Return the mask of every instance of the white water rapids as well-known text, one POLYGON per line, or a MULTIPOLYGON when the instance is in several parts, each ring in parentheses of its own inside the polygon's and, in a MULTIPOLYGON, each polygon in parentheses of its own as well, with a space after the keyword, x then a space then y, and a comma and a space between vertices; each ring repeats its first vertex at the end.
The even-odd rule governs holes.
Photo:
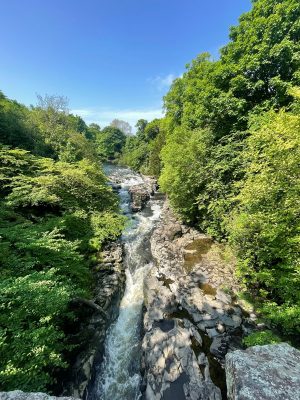
POLYGON ((92 399, 107 400, 136 400, 141 397, 140 388, 141 381, 140 366, 140 332, 144 295, 143 290, 145 276, 151 267, 151 255, 149 247, 149 235, 160 215, 161 207, 161 201, 153 199, 149 200, 149 206, 145 211, 134 214, 130 214, 128 187, 142 182, 141 177, 128 169, 111 166, 107 173, 119 181, 121 186, 119 193, 122 211, 130 217, 130 222, 122 237, 125 248, 126 287, 120 306, 118 319, 111 325, 107 333, 103 361, 99 370, 92 393, 92 399))

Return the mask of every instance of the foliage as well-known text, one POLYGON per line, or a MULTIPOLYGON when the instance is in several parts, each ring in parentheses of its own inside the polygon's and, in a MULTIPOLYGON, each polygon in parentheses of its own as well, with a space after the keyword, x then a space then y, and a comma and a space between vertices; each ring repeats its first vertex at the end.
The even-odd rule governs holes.
POLYGON ((47 96, 43 97, 39 96, 39 103, 37 107, 33 107, 30 113, 30 117, 31 121, 37 128, 43 141, 48 145, 52 152, 50 156, 63 161, 70 162, 78 161, 84 158, 96 161, 97 159, 95 150, 93 145, 89 138, 93 139, 93 136, 84 122, 80 117, 69 114, 67 107, 67 99, 60 96, 47 96))
POLYGON ((67 345, 61 325, 61 319, 67 312, 68 299, 74 294, 74 289, 68 281, 62 283, 56 275, 55 268, 47 271, 35 271, 30 274, 16 278, 12 277, 2 280, 0 285, 1 308, 0 319, 1 332, 0 336, 1 358, 1 367, 0 378, 2 390, 22 389, 26 391, 36 390, 45 391, 51 378, 51 369, 67 367, 62 357, 62 352, 67 345))
POLYGON ((243 156, 246 160, 247 170, 244 180, 238 184, 241 189, 236 197, 236 206, 229 219, 230 241, 238 251, 240 272, 247 278, 247 283, 255 286, 259 283, 258 296, 274 301, 261 305, 266 315, 273 321, 284 325, 286 330, 293 330, 295 326, 300 327, 300 302, 299 289, 300 263, 299 241, 300 217, 299 210, 300 188, 299 168, 300 162, 300 116, 290 114, 283 111, 278 113, 270 112, 262 116, 259 121, 254 120, 243 156))
POLYGON ((24 106, 14 101, 7 99, 0 91, 0 143, 8 145, 21 147, 36 153, 44 153, 48 150, 36 126, 30 121, 30 111, 24 106))
POLYGON ((97 257, 97 253, 107 240, 115 240, 121 233, 125 219, 119 215, 117 198, 108 184, 95 153, 93 140, 100 131, 98 126, 87 127, 81 119, 69 114, 60 98, 48 96, 40 101, 39 107, 29 109, 0 95, 0 131, 1 135, 0 154, 0 262, 1 266, 0 301, 0 353, 0 390, 50 391, 60 370, 68 366, 68 355, 74 347, 74 342, 68 335, 66 327, 75 322, 79 310, 69 307, 70 301, 77 296, 89 297, 93 286, 90 269, 97 257))
POLYGON ((127 122, 122 120, 116 119, 115 119, 111 122, 110 126, 117 128, 121 131, 126 135, 130 136, 132 133, 132 129, 131 125, 127 122))
POLYGON ((299 261, 299 170, 300 60, 300 3, 296 0, 255 0, 251 11, 241 16, 238 26, 231 28, 229 43, 221 49, 220 60, 212 61, 208 53, 201 54, 187 66, 186 72, 181 77, 174 80, 164 100, 166 116, 155 125, 142 120, 137 124, 137 136, 127 141, 120 161, 137 170, 159 176, 160 187, 167 195, 175 211, 185 221, 207 232, 219 240, 227 240, 238 256, 238 269, 240 278, 255 299, 262 314, 281 329, 289 333, 300 333, 299 261))
POLYGON ((243 339, 243 343, 248 347, 259 345, 261 345, 276 344, 281 342, 281 339, 275 334, 272 331, 268 330, 264 330, 266 331, 260 331, 254 332, 247 336, 243 339))
POLYGON ((127 137, 126 142, 119 160, 120 164, 128 165, 133 169, 149 175, 158 176, 161 170, 161 163, 160 152, 165 142, 166 131, 168 125, 167 121, 156 119, 149 123, 145 120, 141 118, 136 125, 137 131, 136 136, 127 137))
POLYGON ((105 128, 97 135, 96 139, 97 151, 102 160, 112 160, 118 157, 122 149, 125 144, 126 138, 125 134, 118 128, 111 126, 105 128))

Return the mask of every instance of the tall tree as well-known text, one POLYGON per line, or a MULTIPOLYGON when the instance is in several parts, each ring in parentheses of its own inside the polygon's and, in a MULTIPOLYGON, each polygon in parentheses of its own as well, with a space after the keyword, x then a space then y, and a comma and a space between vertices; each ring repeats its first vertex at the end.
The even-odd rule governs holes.
POLYGON ((111 122, 110 126, 114 127, 122 131, 125 135, 129 136, 132 135, 132 129, 131 125, 127 122, 122 120, 116 119, 115 119, 111 122))

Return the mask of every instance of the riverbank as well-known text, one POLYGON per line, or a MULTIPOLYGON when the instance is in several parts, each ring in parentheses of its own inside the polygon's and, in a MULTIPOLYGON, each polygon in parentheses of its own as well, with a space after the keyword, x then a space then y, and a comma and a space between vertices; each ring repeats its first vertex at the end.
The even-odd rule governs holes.
POLYGON ((106 245, 99 255, 100 262, 93 268, 94 288, 94 295, 92 300, 87 302, 83 302, 78 299, 76 307, 80 306, 82 318, 79 322, 81 326, 79 329, 80 340, 77 339, 81 344, 75 360, 70 371, 67 385, 65 385, 64 394, 72 396, 76 398, 86 398, 92 384, 95 378, 95 370, 94 366, 101 364, 103 359, 104 345, 107 330, 118 315, 119 304, 124 293, 125 282, 126 278, 123 262, 124 254, 123 244, 118 241, 106 245))
POLYGON ((226 386, 224 366, 226 352, 243 348, 242 341, 243 335, 253 329, 256 316, 245 313, 233 297, 228 294, 238 291, 238 283, 234 276, 234 260, 224 260, 223 249, 210 238, 194 229, 183 225, 174 215, 166 201, 162 210, 161 218, 151 236, 151 250, 155 263, 145 280, 145 303, 143 351, 143 365, 144 377, 143 386, 145 400, 172 399, 226 399, 226 386))
MULTIPOLYGON (((80 332, 82 345, 70 373, 63 395, 86 400, 141 400, 198 400, 203 399, 216 400, 227 399, 227 389, 231 399, 237 399, 239 382, 243 379, 242 369, 247 367, 247 354, 251 354, 254 363, 266 351, 263 347, 245 352, 233 352, 243 349, 242 338, 257 327, 255 312, 246 313, 235 294, 239 289, 239 284, 234 275, 235 259, 224 247, 198 231, 183 224, 174 214, 164 196, 156 192, 157 187, 154 179, 137 174, 125 168, 110 166, 108 173, 113 189, 119 193, 121 209, 128 218, 127 227, 119 241, 108 244, 101 253, 101 262, 94 267, 95 290, 92 300, 74 299, 74 306, 80 306, 82 313, 80 332)), ((285 362, 285 354, 294 354, 292 348, 278 347, 273 357, 275 365, 280 355, 282 366, 285 362)), ((0 394, 6 399, 17 400, 19 395, 24 399, 33 394, 9 392, 0 394)), ((263 387, 265 370, 264 360, 260 359, 260 386, 250 389, 266 391, 263 387)), ((48 395, 34 394, 38 399, 48 395)), ((244 386, 252 383, 245 381, 244 386)))
POLYGON ((131 226, 122 238, 125 248, 124 264, 126 272, 126 284, 125 293, 120 306, 118 317, 109 328, 101 350, 102 355, 94 364, 92 377, 85 395, 88 400, 120 398, 137 399, 141 396, 147 400, 199 398, 199 392, 203 398, 226 399, 225 356, 229 351, 243 348, 242 341, 243 335, 254 329, 256 316, 245 313, 230 294, 239 291, 238 283, 234 276, 235 260, 224 256, 224 249, 209 237, 183 224, 177 219, 166 201, 155 204, 156 182, 152 179, 119 167, 109 166, 109 174, 114 190, 119 191, 123 212, 131 218, 131 226), (141 321, 143 304, 144 308, 143 322, 141 321), (154 219, 155 205, 158 206, 154 219))
POLYGON ((160 215, 162 200, 154 195, 153 180, 142 176, 126 168, 108 165, 106 171, 113 187, 119 193, 121 209, 128 219, 126 228, 121 238, 124 249, 123 265, 126 276, 126 281, 124 289, 124 294, 117 311, 118 315, 107 330, 102 353, 102 359, 94 362, 92 378, 84 397, 89 400, 104 399, 136 399, 140 398, 141 375, 140 371, 141 349, 141 341, 140 332, 142 317, 142 311, 144 300, 144 277, 152 267, 152 257, 150 249, 150 237, 154 226, 160 215))

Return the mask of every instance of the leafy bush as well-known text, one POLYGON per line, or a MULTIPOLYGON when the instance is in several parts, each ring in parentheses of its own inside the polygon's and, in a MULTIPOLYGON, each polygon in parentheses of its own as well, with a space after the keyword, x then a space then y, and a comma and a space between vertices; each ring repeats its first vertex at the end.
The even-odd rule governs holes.
POLYGON ((78 318, 76 311, 70 312, 69 302, 76 297, 90 297, 93 286, 90 267, 105 241, 116 239, 121 233, 125 222, 118 209, 118 200, 109 185, 94 152, 94 146, 85 138, 89 131, 83 121, 64 112, 59 111, 50 106, 45 108, 41 107, 29 110, 0 96, 0 137, 3 143, 0 147, 0 184, 1 188, 0 219, 0 262, 1 266, 0 301, 0 390, 49 391, 55 383, 55 378, 63 368, 68 366, 68 356, 76 344, 71 344, 66 328, 78 318), (53 158, 41 157, 46 147, 53 158), (43 149, 32 144, 38 141, 45 144, 43 149), (1 129, 9 128, 8 135, 3 135, 1 129), (25 148, 11 148, 5 145, 18 146, 25 148))
POLYGON ((140 122, 136 137, 128 140, 121 160, 134 168, 143 172, 155 171, 162 189, 167 195, 175 211, 187 222, 223 241, 228 241, 237 254, 239 275, 254 299, 263 315, 287 333, 298 334, 300 329, 300 311, 299 278, 300 274, 299 233, 299 199, 300 103, 299 98, 300 74, 300 4, 298 0, 255 0, 251 11, 242 15, 238 26, 231 28, 229 43, 221 49, 220 60, 212 61, 208 53, 201 54, 188 65, 182 77, 175 79, 164 99, 166 117, 159 121, 157 132, 151 124, 140 122), (165 132, 160 143, 156 146, 161 130, 165 132))
POLYGON ((168 121, 155 119, 149 123, 145 120, 139 120, 135 126, 138 128, 136 136, 127 137, 126 142, 119 160, 119 164, 130 166, 131 168, 144 174, 151 175, 158 177, 161 170, 161 161, 160 152, 165 143, 166 132, 168 129, 168 121))
POLYGON ((27 391, 36 390, 45 391, 48 384, 52 382, 51 373, 55 368, 65 368, 66 364, 62 357, 62 352, 67 346, 61 323, 66 316, 69 298, 76 293, 70 282, 61 282, 54 268, 47 271, 34 272, 22 277, 5 279, 1 281, 0 286, 1 311, 0 315, 1 337, 0 341, 1 361, 0 381, 2 390, 21 389, 27 391))
POLYGON ((276 344, 281 342, 281 339, 271 331, 270 330, 266 330, 264 331, 260 331, 254 332, 247 336, 243 339, 243 343, 248 347, 259 345, 261 345, 276 344))
POLYGON ((259 284, 259 296, 270 301, 260 304, 266 316, 276 323, 280 323, 287 331, 300 330, 300 297, 298 288, 300 284, 300 265, 299 238, 300 220, 299 209, 300 187, 299 169, 300 161, 300 117, 282 111, 276 115, 273 111, 263 116, 260 124, 255 120, 243 154, 247 162, 247 171, 244 179, 239 185, 240 191, 236 199, 237 203, 229 223, 230 241, 238 251, 240 272, 254 289, 259 284))

